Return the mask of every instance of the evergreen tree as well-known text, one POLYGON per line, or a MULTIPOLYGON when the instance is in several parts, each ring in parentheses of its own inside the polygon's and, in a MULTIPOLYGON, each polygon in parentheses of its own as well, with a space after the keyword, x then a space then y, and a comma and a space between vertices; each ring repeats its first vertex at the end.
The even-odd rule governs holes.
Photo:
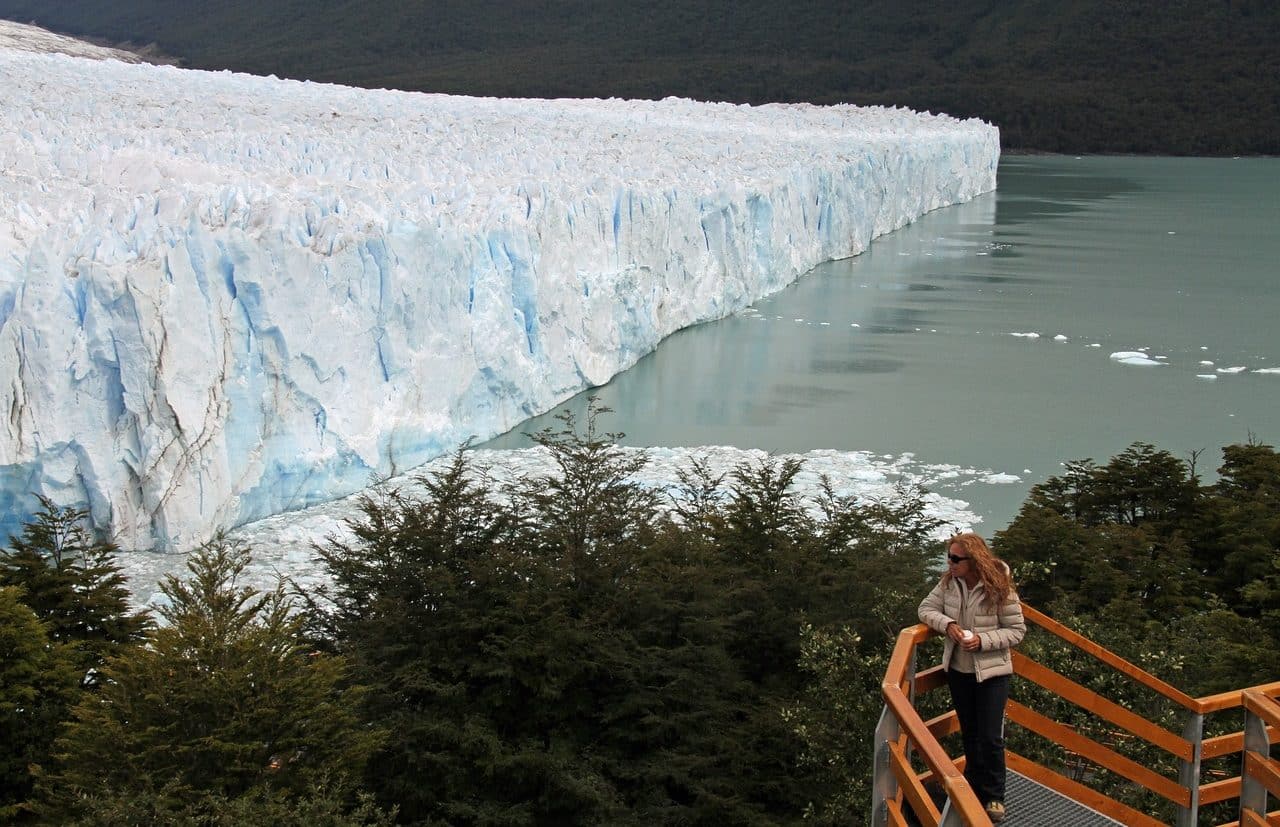
POLYGON ((1022 598, 1055 614, 1098 613, 1114 602, 1137 612, 1136 620, 1177 616, 1206 607, 1212 596, 1211 584, 1196 567, 1191 544, 1207 508, 1196 479, 1187 464, 1147 444, 1135 443, 1103 467, 1086 460, 1068 464, 1066 473, 1034 487, 1013 523, 993 538, 1001 556, 1015 566, 1015 578, 1022 598))
POLYGON ((80 815, 65 827, 151 827, 158 824, 167 827, 391 827, 395 814, 378 808, 368 793, 358 793, 354 805, 352 791, 346 783, 330 783, 322 779, 312 783, 302 795, 260 786, 236 797, 205 791, 193 791, 174 781, 158 790, 140 790, 126 795, 87 795, 80 803, 80 815))
POLYGON ((767 825, 794 823, 830 780, 814 767, 796 768, 803 742, 783 715, 812 677, 800 668, 797 632, 808 617, 821 626, 854 619, 877 634, 906 623, 927 582, 926 564, 936 553, 919 497, 904 509, 862 504, 829 493, 815 515, 791 491, 798 463, 766 460, 718 478, 702 462, 685 471, 668 513, 634 478, 645 457, 621 451, 596 421, 604 411, 593 403, 583 424, 562 416, 563 427, 533 436, 552 455, 556 471, 497 490, 459 451, 448 468, 419 479, 420 494, 386 488, 365 499, 350 542, 331 540, 319 553, 333 577, 333 589, 316 602, 317 627, 354 665, 353 679, 370 686, 363 715, 387 724, 392 736, 370 765, 367 784, 409 824, 608 824, 767 825), (864 607, 881 603, 892 609, 870 619, 864 607))
POLYGON ((1268 582, 1274 582, 1276 566, 1280 560, 1280 456, 1271 446, 1256 443, 1224 447, 1219 480, 1212 490, 1218 505, 1216 530, 1203 555, 1224 599, 1244 612, 1254 616, 1279 607, 1268 596, 1268 582))
POLYGON ((354 711, 360 691, 339 688, 345 672, 342 660, 311 651, 299 641, 299 622, 281 588, 264 595, 237 582, 250 560, 246 549, 219 539, 193 553, 185 581, 169 575, 160 587, 169 602, 159 612, 164 622, 144 645, 123 650, 107 662, 99 690, 84 697, 74 709, 72 719, 55 744, 56 764, 38 783, 46 814, 58 821, 128 810, 133 799, 154 810, 155 821, 187 817, 192 801, 216 796, 230 801, 249 795, 266 802, 279 794, 300 802, 317 783, 359 776, 380 735, 377 730, 357 722, 354 711))
POLYGON ((652 542, 649 531, 656 515, 657 496, 633 482, 632 475, 643 468, 648 461, 643 452, 626 454, 616 446, 623 433, 601 433, 598 419, 611 410, 590 398, 584 433, 578 434, 576 417, 568 410, 558 415, 563 427, 558 431, 548 428, 530 436, 533 441, 549 451, 559 472, 523 481, 510 494, 514 502, 524 506, 532 532, 524 538, 542 545, 541 554, 563 559, 562 568, 575 590, 586 591, 608 588, 625 577, 632 562, 631 552, 652 542))
POLYGON ((1222 618, 1217 645, 1205 648, 1212 659, 1204 666, 1206 675, 1231 676, 1240 682, 1222 689, 1268 682, 1280 674, 1280 456, 1272 446, 1252 442, 1224 447, 1219 481, 1212 487, 1211 513, 1199 541, 1201 552, 1198 557, 1224 605, 1233 609, 1231 616, 1222 618))
POLYGON ((78 654, 77 662, 86 683, 93 683, 96 670, 106 659, 139 641, 151 622, 146 612, 131 609, 124 578, 114 559, 119 550, 113 543, 94 539, 83 524, 87 513, 81 509, 57 507, 48 498, 40 497, 41 508, 18 537, 10 537, 10 549, 0 551, 0 586, 17 586, 23 590, 23 601, 34 610, 55 643, 73 644, 78 654))
POLYGON ((318 551, 334 582, 321 617, 335 647, 351 659, 355 678, 371 686, 363 711, 367 719, 385 722, 390 738, 369 765, 369 783, 383 801, 398 804, 403 821, 424 824, 483 824, 588 823, 606 819, 612 796, 587 765, 577 763, 573 743, 555 729, 574 674, 593 666, 580 650, 585 638, 562 629, 567 613, 560 575, 543 558, 511 544, 519 522, 516 509, 499 507, 490 499, 487 482, 471 480, 464 452, 460 450, 447 470, 420 478, 421 497, 386 489, 362 500, 362 519, 353 522, 354 543, 332 541, 318 551))
POLYGON ((870 809, 873 756, 871 737, 884 704, 880 689, 887 663, 888 648, 882 644, 879 652, 867 652, 862 638, 846 626, 825 630, 806 624, 801 630, 801 666, 812 678, 796 704, 786 709, 785 717, 804 745, 799 765, 818 776, 821 794, 806 804, 805 820, 818 825, 844 825, 864 822, 870 809))
POLYGON ((0 751, 0 823, 16 823, 29 819, 30 811, 27 804, 33 785, 32 769, 45 763, 55 734, 78 690, 80 677, 75 665, 75 653, 70 645, 53 643, 33 612, 20 599, 21 591, 13 587, 0 587, 0 751))

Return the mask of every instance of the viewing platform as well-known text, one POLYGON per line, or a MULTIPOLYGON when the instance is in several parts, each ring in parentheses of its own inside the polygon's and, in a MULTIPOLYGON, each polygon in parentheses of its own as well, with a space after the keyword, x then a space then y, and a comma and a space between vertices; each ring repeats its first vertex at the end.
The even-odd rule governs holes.
MULTIPOLYGON (((1217 825, 1221 827, 1277 827, 1280 823, 1280 761, 1271 754, 1280 737, 1280 681, 1195 699, 1024 603, 1026 622, 1083 656, 1096 677, 1134 684, 1153 699, 1142 715, 1015 650, 1015 679, 1007 709, 1008 740, 1008 814, 1001 825, 1049 825, 1067 827, 1119 824, 1134 827, 1217 825), (1228 715, 1237 709, 1244 716, 1240 730, 1228 715), (1181 727, 1181 735, 1167 728, 1175 720, 1181 727)), ((923 825, 927 827, 992 824, 962 773, 963 758, 953 759, 943 744, 960 729, 953 710, 925 720, 919 708, 940 699, 929 695, 946 684, 941 667, 917 670, 918 647, 937 635, 922 624, 900 631, 882 686, 885 705, 876 733, 871 825, 923 825)))

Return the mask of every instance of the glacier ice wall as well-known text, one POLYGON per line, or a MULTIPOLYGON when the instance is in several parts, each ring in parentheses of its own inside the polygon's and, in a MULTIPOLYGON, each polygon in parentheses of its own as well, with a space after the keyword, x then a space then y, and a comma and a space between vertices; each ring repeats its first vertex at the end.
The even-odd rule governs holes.
POLYGON ((36 493, 89 509, 94 524, 127 548, 187 548, 222 528, 334 498, 430 459, 470 436, 489 437, 626 368, 675 330, 738 310, 824 261, 858 254, 875 237, 930 211, 995 187, 998 133, 987 124, 896 109, 783 105, 752 107, 686 101, 478 99, 352 88, 0 50, 0 411, 0 532, 13 531, 32 510, 36 493))

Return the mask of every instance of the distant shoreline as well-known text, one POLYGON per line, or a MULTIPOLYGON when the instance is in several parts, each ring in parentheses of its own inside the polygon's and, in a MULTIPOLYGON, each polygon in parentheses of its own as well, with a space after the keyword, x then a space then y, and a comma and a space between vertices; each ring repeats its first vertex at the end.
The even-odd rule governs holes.
POLYGON ((1185 155, 1162 152, 1139 153, 1135 152, 1077 152, 1044 150, 1032 148, 1013 148, 1001 147, 1001 156, 1046 157, 1054 156, 1065 157, 1080 157, 1151 158, 1164 157, 1233 159, 1238 158, 1262 159, 1273 158, 1280 158, 1280 155, 1266 154, 1239 154, 1235 153, 1213 154, 1201 154, 1185 155))

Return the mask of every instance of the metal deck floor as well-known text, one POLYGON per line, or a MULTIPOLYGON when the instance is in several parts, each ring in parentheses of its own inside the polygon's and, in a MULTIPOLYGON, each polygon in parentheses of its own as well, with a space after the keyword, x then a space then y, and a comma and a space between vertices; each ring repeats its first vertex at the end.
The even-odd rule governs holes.
MULTIPOLYGON (((1000 823, 1000 827, 1126 827, 1119 822, 1040 784, 1017 772, 1007 770, 1006 789, 1006 818, 1000 823)), ((945 797, 940 788, 934 787, 929 791, 940 810, 945 803, 945 797)), ((908 812, 907 819, 909 823, 917 823, 908 812)))
POLYGON ((1000 827, 1125 827, 1121 823, 1013 771, 1008 771, 1006 783, 1006 805, 1008 814, 1000 827))

